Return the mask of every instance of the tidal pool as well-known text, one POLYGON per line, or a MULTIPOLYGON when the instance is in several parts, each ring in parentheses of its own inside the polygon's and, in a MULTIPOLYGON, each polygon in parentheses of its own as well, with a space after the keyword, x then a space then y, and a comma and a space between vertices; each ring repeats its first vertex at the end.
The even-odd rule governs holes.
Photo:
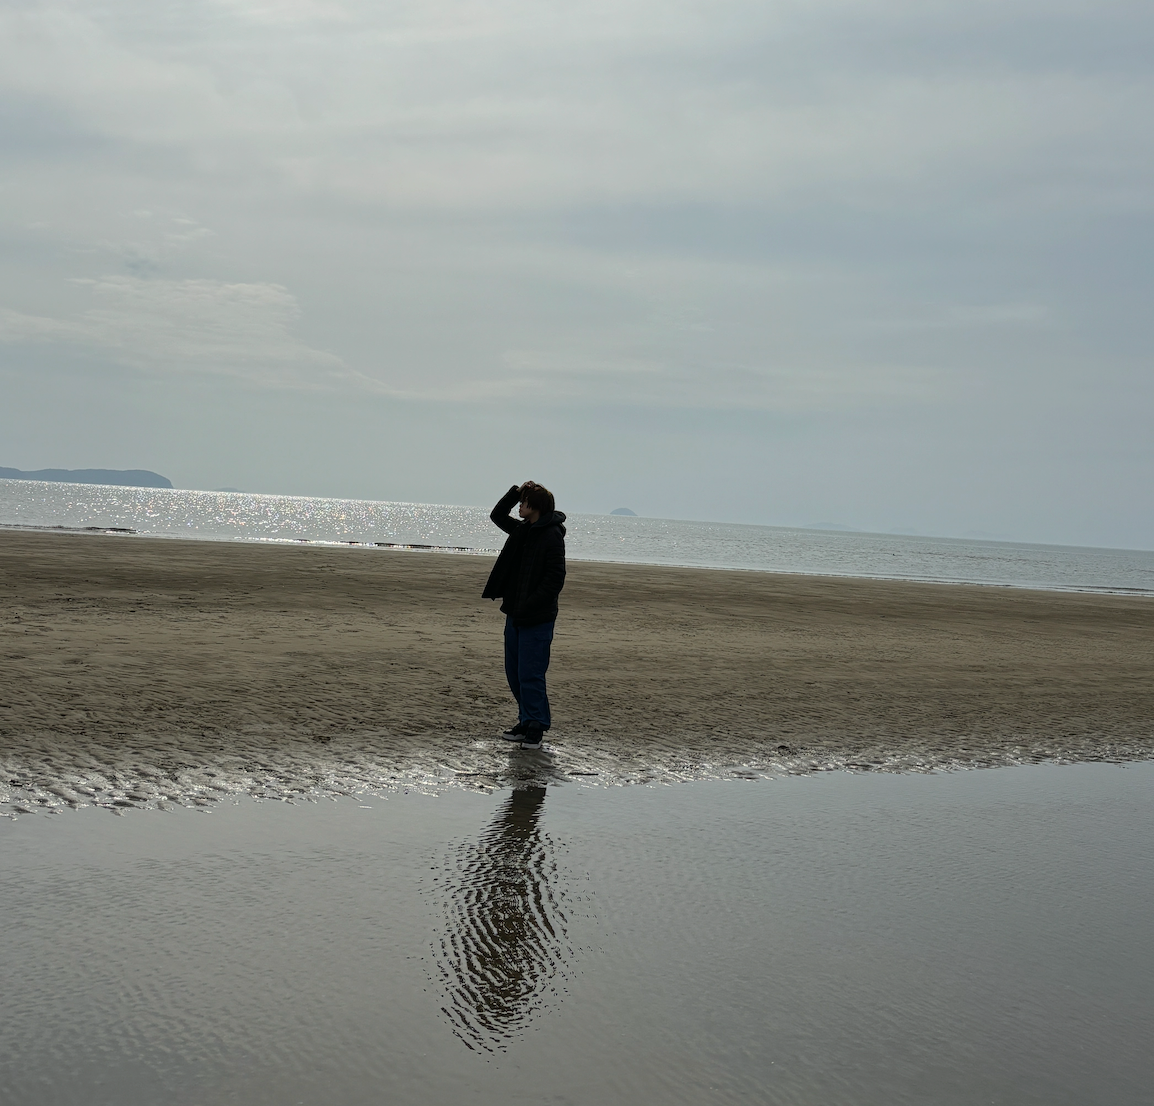
POLYGON ((1127 765, 1039 766, 930 775, 845 774, 623 788, 538 785, 495 793, 395 794, 291 805, 243 799, 200 810, 38 813, 0 824, 4 918, 0 940, 5 1016, 0 1026, 0 1101, 17 1103, 549 1103, 1014 1104, 1154 1104, 1154 763, 1127 765))

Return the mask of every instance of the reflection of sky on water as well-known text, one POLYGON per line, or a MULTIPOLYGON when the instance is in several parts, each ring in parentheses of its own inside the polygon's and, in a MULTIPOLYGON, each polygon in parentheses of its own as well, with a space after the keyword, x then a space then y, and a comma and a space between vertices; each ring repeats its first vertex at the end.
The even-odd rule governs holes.
POLYGON ((546 790, 543 785, 515 788, 478 841, 463 843, 449 862, 440 886, 446 926, 433 945, 439 976, 446 993, 445 1011, 457 1036, 472 1049, 501 1050, 542 1010, 556 990, 556 980, 566 974, 567 960, 572 957, 553 846, 539 826, 546 790))
POLYGON ((552 787, 527 794, 365 797, 333 803, 219 803, 213 813, 84 810, 0 821, 1 973, 9 1016, 0 1020, 0 1101, 44 1106, 365 1104, 502 1106, 563 1101, 596 1105, 764 1103, 770 1106, 943 1106, 989 1102, 1028 1106, 1135 1106, 1153 1101, 1154 975, 1154 762, 913 775, 830 773, 758 783, 621 788, 552 787), (507 873, 548 922, 504 923, 496 890, 507 873))

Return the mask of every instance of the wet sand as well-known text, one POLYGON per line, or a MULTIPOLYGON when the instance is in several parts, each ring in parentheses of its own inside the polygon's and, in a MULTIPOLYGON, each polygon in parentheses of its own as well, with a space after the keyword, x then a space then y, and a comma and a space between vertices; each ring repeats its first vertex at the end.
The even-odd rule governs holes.
MULTIPOLYGON (((1038 761, 1145 758, 1154 755, 1154 602, 1136 597, 574 562, 563 594, 550 676, 554 747, 570 769, 612 774, 613 764, 805 769, 839 766, 912 768, 1038 761)), ((492 775, 487 759, 509 752, 495 737, 515 716, 503 676, 498 605, 479 598, 492 558, 376 550, 0 532, 0 649, 5 673, 0 720, 0 751, 10 775, 41 760, 61 771, 90 749, 133 751, 156 765, 259 752, 265 757, 331 743, 368 760, 448 765, 457 774, 492 775)))

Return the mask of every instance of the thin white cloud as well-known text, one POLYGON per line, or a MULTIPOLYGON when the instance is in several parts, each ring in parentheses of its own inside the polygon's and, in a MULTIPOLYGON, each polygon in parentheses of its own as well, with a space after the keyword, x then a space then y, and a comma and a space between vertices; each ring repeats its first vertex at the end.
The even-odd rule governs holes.
POLYGON ((930 305, 903 318, 889 319, 882 317, 871 318, 866 325, 872 329, 896 332, 907 331, 962 330, 979 331, 991 328, 1036 328, 1050 324, 1052 314, 1046 305, 1035 303, 1009 302, 1010 303, 930 305))
POLYGON ((92 347, 113 358, 144 371, 161 372, 177 371, 232 375, 275 386, 322 387, 353 377, 338 356, 309 347, 293 333, 300 314, 296 299, 281 285, 258 283, 226 283, 207 279, 173 280, 107 276, 97 280, 80 279, 75 282, 89 287, 94 305, 74 316, 53 318, 6 310, 0 312, 0 340, 8 342, 56 342, 92 347))
POLYGON ((569 400, 587 404, 611 402, 639 407, 690 408, 696 410, 753 410, 810 414, 853 409, 886 407, 890 409, 939 400, 942 392, 942 373, 930 367, 879 364, 824 368, 803 364, 752 365, 718 364, 642 364, 607 359, 598 363, 584 358, 579 364, 553 351, 518 351, 516 358, 530 371, 503 381, 491 381, 486 392, 477 392, 468 398, 528 398, 540 404, 569 400))
MULTIPOLYGON (((946 10, 937 22, 905 4, 660 4, 653 0, 622 4, 533 5, 514 0, 408 5, 234 2, 184 13, 198 33, 182 38, 138 0, 123 0, 98 10, 57 0, 0 19, 0 91, 54 107, 85 135, 174 155, 204 180, 264 176, 292 192, 362 205, 479 209, 637 201, 756 202, 814 187, 845 193, 867 187, 923 187, 993 175, 1014 189, 1031 188, 1025 166, 1075 162, 1089 188, 1117 176, 1118 166, 1086 145, 1109 135, 1116 150, 1131 149, 1129 171, 1151 176, 1151 158, 1123 138, 1145 131, 1150 75, 982 63, 927 68, 914 47, 870 65, 867 32, 914 30, 930 49, 944 50, 943 35, 957 20, 946 10), (852 51, 838 30, 839 19, 861 27, 867 45, 852 51)), ((1002 50, 1028 53, 1031 7, 1019 5, 1023 27, 1008 26, 1002 50)))

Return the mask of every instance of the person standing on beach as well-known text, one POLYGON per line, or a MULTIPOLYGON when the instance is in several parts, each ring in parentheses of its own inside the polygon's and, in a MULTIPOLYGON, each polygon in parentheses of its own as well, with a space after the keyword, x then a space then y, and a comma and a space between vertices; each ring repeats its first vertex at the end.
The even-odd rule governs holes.
POLYGON ((508 534, 481 597, 502 600, 500 609, 506 616, 504 635, 505 670, 509 686, 520 710, 517 724, 504 734, 506 739, 519 742, 523 748, 540 749, 544 732, 552 726, 545 679, 558 608, 558 597, 565 580, 565 514, 555 510, 553 493, 530 480, 521 485, 511 487, 490 513, 492 521, 508 534), (514 504, 519 504, 519 523, 508 515, 514 504))

